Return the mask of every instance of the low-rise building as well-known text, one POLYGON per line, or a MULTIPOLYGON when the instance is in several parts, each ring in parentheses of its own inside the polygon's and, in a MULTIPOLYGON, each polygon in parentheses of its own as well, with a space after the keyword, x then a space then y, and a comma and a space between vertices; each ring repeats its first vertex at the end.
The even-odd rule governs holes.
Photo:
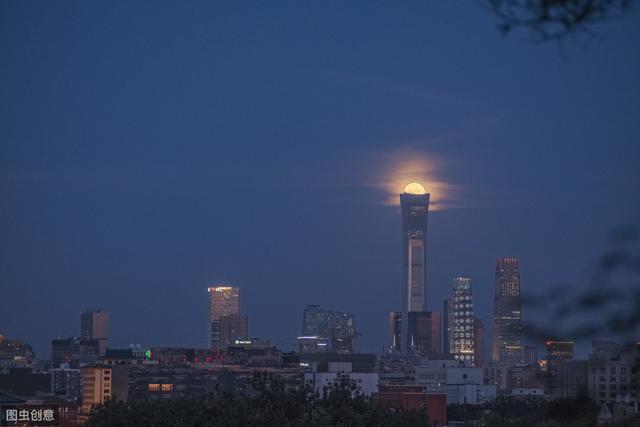
POLYGON ((35 354, 31 346, 26 341, 15 339, 8 339, 1 335, 0 336, 0 372, 3 371, 14 368, 32 368, 35 361, 35 354))
POLYGON ((301 353, 324 353, 330 351, 329 342, 328 338, 315 335, 311 336, 301 336, 297 337, 298 347, 298 351, 301 353))
POLYGON ((455 360, 430 360, 421 362, 414 366, 415 374, 415 385, 426 385, 426 391, 432 393, 446 393, 448 403, 460 403, 477 404, 494 399, 496 395, 496 385, 484 384, 483 373, 483 369, 467 366, 455 360))
POLYGON ((549 397, 545 393, 544 388, 513 388, 511 395, 515 397, 538 398, 544 398, 549 397))
POLYGON ((305 368, 309 368, 313 363, 317 363, 317 371, 327 371, 329 362, 348 362, 352 364, 352 372, 377 372, 377 359, 375 354, 365 353, 339 354, 341 353, 307 353, 305 354, 299 354, 300 365, 305 368))
POLYGON ((378 390, 378 372, 354 372, 352 362, 328 362, 324 368, 315 361, 304 373, 305 383, 311 386, 315 391, 321 395, 333 385, 342 381, 350 381, 357 385, 358 391, 366 396, 372 396, 370 395, 378 390))
POLYGON ((596 349, 589 360, 583 361, 568 361, 562 362, 558 365, 557 374, 553 379, 557 385, 559 397, 573 398, 586 396, 596 401, 599 405, 626 402, 636 403, 640 401, 640 391, 639 374, 636 369, 640 360, 640 345, 636 345, 625 350, 617 351, 616 345, 606 342, 608 349, 616 351, 604 351, 596 349))
POLYGON ((31 368, 12 368, 0 374, 0 390, 18 395, 19 396, 27 397, 51 393, 51 375, 48 373, 33 373, 31 368))
POLYGON ((441 393, 428 393, 425 386, 415 385, 398 386, 396 385, 381 385, 378 392, 372 393, 372 399, 388 407, 397 409, 414 410, 422 409, 426 407, 427 411, 428 421, 431 425, 442 426, 447 424, 447 398, 445 394, 441 393))
POLYGON ((58 368, 50 369, 51 381, 51 393, 73 403, 79 403, 82 397, 81 374, 80 369, 73 369, 66 366, 58 368))
POLYGON ((557 368, 557 374, 553 381, 555 384, 554 390, 559 398, 564 398, 575 399, 588 396, 588 375, 589 361, 568 361, 559 364, 557 368))
POLYGON ((600 404, 617 402, 627 399, 638 403, 638 394, 639 390, 638 377, 638 373, 635 369, 635 363, 631 361, 620 360, 610 361, 589 361, 588 365, 587 380, 587 395, 600 404))
POLYGON ((497 390, 503 390, 507 389, 507 384, 509 369, 511 365, 494 362, 486 365, 483 369, 483 378, 485 384, 491 384, 496 386, 497 390))
POLYGON ((95 363, 100 355, 101 347, 101 343, 100 339, 86 338, 70 337, 68 338, 56 338, 51 341, 51 367, 56 368, 63 364, 67 364, 72 368, 79 368, 86 365, 90 365, 95 363))
POLYGON ((81 369, 82 375, 82 413, 86 415, 90 413, 93 406, 101 404, 112 397, 112 370, 110 367, 96 366, 88 366, 81 369))

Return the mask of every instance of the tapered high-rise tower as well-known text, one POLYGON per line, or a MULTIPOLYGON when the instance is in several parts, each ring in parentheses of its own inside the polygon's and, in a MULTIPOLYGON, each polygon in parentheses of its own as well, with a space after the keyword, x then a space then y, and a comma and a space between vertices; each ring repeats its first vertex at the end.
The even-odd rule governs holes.
POLYGON ((493 335, 492 356, 493 361, 508 364, 516 364, 523 363, 524 350, 523 337, 522 306, 519 261, 518 257, 505 257, 497 259, 496 266, 494 303, 493 335))
MULTIPOLYGON (((400 196, 402 220, 403 256, 402 304, 403 319, 408 319, 408 312, 424 312, 426 308, 426 244, 428 209, 430 194, 426 192, 422 185, 415 183, 408 184, 400 196)), ((403 321, 401 338, 402 342, 402 351, 408 353, 411 345, 408 341, 408 321, 403 321)))

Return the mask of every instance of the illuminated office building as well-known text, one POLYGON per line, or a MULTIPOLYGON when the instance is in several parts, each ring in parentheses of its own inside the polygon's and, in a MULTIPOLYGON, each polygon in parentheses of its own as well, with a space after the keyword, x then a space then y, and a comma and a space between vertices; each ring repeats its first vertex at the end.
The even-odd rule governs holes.
MULTIPOLYGON (((428 209, 430 195, 419 183, 411 183, 405 187, 404 191, 400 196, 402 223, 403 252, 402 263, 403 277, 401 291, 401 299, 403 318, 408 319, 407 312, 424 312, 426 308, 426 245, 428 209)), ((403 352, 410 353, 410 342, 408 332, 408 322, 403 322, 401 336, 402 342, 401 347, 403 352)))
POLYGON ((453 278, 453 291, 448 308, 449 311, 448 316, 452 322, 449 326, 449 352, 455 359, 471 365, 475 364, 475 348, 476 340, 475 338, 476 322, 471 284, 471 277, 463 276, 458 276, 453 278))
POLYGON ((492 358, 494 362, 509 364, 518 364, 523 363, 524 353, 523 335, 522 304, 519 261, 518 257, 505 257, 497 259, 496 266, 494 303, 493 335, 492 358))
POLYGON ((225 316, 239 314, 240 300, 240 291, 238 287, 224 286, 208 287, 209 299, 209 348, 217 348, 223 346, 222 327, 221 317, 225 316))

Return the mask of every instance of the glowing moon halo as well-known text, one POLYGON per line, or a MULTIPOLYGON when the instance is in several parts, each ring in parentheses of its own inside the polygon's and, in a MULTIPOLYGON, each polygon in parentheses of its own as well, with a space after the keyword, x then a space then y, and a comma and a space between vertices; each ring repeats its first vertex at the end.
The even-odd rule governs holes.
POLYGON ((421 195, 426 194, 426 190, 425 189, 421 184, 414 182, 407 184, 404 190, 404 193, 408 194, 421 195))

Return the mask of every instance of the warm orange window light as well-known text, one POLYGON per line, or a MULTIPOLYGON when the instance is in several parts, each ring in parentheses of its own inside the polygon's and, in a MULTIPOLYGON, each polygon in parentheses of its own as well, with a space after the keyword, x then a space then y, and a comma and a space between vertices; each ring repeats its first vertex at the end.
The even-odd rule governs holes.
POLYGON ((160 384, 148 384, 148 391, 152 392, 156 392, 160 391, 160 384))
POLYGON ((218 286, 216 287, 209 287, 208 290, 209 293, 214 292, 228 292, 232 290, 232 287, 228 286, 218 286))

